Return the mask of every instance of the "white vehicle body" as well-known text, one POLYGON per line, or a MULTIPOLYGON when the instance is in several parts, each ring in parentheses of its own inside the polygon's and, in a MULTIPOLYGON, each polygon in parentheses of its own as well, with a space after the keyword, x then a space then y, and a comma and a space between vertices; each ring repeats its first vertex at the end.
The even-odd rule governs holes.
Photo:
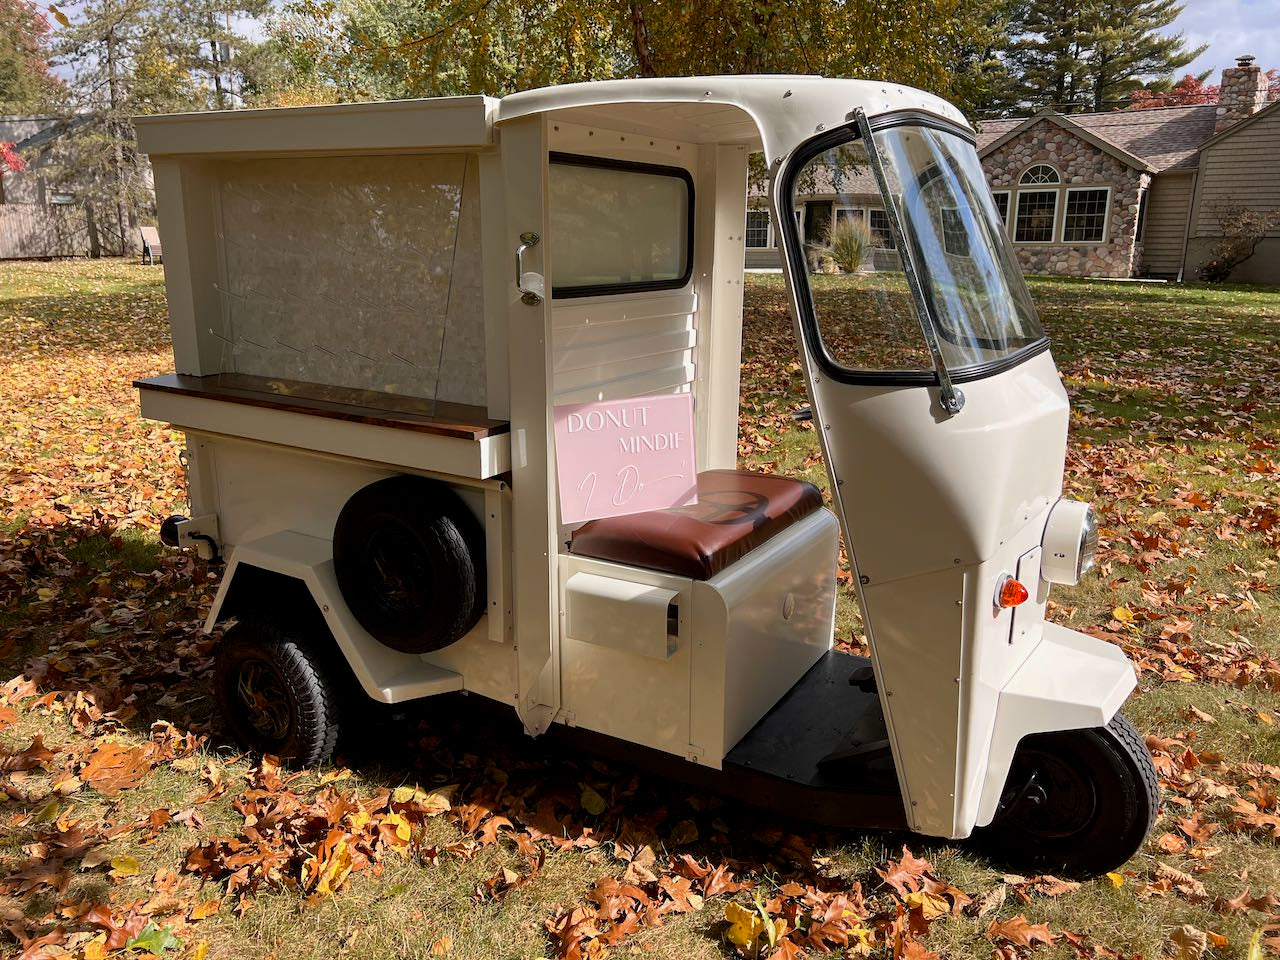
POLYGON ((512 95, 140 118, 139 143, 154 164, 177 378, 140 383, 143 413, 187 432, 192 518, 178 526, 181 543, 220 551, 228 565, 207 626, 234 614, 237 585, 265 571, 305 588, 366 694, 388 704, 460 689, 514 706, 530 734, 570 724, 713 769, 831 647, 839 527, 850 550, 907 826, 920 833, 960 839, 995 817, 1017 744, 1030 733, 1106 726, 1136 684, 1133 670, 1119 649, 1044 621, 1049 584, 1041 578, 1045 531, 1060 496, 1069 405, 1047 350, 990 375, 963 379, 964 409, 947 411, 945 370, 928 385, 848 383, 828 375, 807 311, 798 239, 783 234, 797 336, 836 511, 817 510, 706 580, 569 554, 557 510, 552 409, 559 404, 689 391, 694 397, 699 467, 731 470, 736 464, 745 215, 749 153, 764 151, 776 224, 792 217, 781 187, 792 157, 818 135, 907 113, 967 130, 958 110, 930 94, 887 83, 774 76, 638 80, 579 84, 512 95), (333 524, 350 496, 370 483, 401 473, 439 479, 455 489, 485 531, 486 614, 460 641, 428 654, 397 653, 370 635, 348 608, 333 569, 333 524), (679 287, 558 298, 556 272, 568 270, 550 198, 553 153, 682 169, 693 184, 691 268, 679 287), (1002 610, 991 601, 1008 575, 1030 587, 1026 604, 1002 610), (295 383, 330 385, 330 394, 295 395, 295 383), (405 230, 398 255, 385 233, 405 230), (389 413, 391 394, 414 401, 389 413))

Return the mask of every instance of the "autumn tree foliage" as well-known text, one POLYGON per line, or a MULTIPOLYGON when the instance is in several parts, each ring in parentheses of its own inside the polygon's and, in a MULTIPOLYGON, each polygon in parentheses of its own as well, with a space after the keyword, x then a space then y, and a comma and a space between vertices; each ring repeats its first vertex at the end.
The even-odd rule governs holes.
POLYGON ((0 142, 0 177, 7 171, 20 172, 25 169, 25 162, 14 150, 15 144, 11 142, 0 142))
POLYGON ((1189 73, 1176 83, 1163 90, 1156 86, 1143 87, 1131 93, 1128 108, 1137 110, 1171 106, 1181 106, 1217 103, 1219 96, 1219 85, 1205 83, 1206 76, 1196 76, 1189 73))
POLYGON ((557 0, 536 6, 512 0, 395 3, 348 0, 291 0, 272 23, 272 35, 295 70, 298 86, 336 91, 335 99, 376 99, 483 92, 494 96, 551 84, 612 78, 792 72, 857 77, 887 77, 948 94, 962 45, 971 41, 974 0, 942 0, 929 4, 850 4, 835 0, 712 0, 696 4, 671 4, 655 0, 608 0, 598 3, 557 0))
POLYGON ((24 113, 44 106, 61 92, 62 84, 49 70, 47 43, 50 26, 49 21, 35 4, 24 0, 0 0, 0 113, 24 113))

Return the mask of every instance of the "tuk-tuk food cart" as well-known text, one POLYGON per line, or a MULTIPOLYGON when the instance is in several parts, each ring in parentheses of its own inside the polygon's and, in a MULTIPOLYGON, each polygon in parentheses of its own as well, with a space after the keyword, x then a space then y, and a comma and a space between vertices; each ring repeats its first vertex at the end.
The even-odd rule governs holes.
POLYGON ((216 692, 229 728, 248 746, 311 765, 333 751, 348 681, 385 704, 463 690, 513 707, 528 734, 567 729, 721 791, 835 824, 896 827, 953 839, 981 831, 1022 859, 1090 872, 1113 868, 1141 847, 1157 806, 1154 773, 1142 740, 1118 712, 1136 679, 1120 649, 1044 620, 1050 583, 1073 583, 1091 567, 1098 532, 1089 506, 1060 498, 1069 404, 960 112, 935 96, 889 83, 769 75, 584 83, 517 94, 140 118, 138 140, 154 166, 177 373, 139 382, 143 415, 183 429, 192 515, 167 522, 164 538, 227 562, 206 627, 234 618, 218 649, 216 692), (776 234, 834 511, 810 484, 735 469, 749 154, 764 152, 771 233, 776 234), (891 261, 816 277, 811 270, 834 225, 794 213, 802 197, 833 196, 832 213, 868 217, 891 261), (831 650, 839 533, 844 532, 872 656, 867 661, 831 650), (614 430, 628 474, 567 451, 574 426, 614 430), (671 508, 630 511, 673 476, 671 508), (679 450, 678 468, 644 474, 657 450, 679 450), (654 431, 660 399, 688 424, 654 431))

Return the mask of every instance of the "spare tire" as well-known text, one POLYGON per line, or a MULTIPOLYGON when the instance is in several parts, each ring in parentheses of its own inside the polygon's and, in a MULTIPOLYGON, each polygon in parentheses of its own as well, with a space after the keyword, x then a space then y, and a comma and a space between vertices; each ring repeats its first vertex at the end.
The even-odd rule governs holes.
POLYGON ((359 490, 347 502, 337 518, 333 540, 335 575, 344 599, 357 621, 377 640, 398 651, 417 654, 438 650, 457 641, 475 626, 485 609, 485 544, 482 526, 469 509, 446 484, 420 477, 403 475, 380 480, 359 490))

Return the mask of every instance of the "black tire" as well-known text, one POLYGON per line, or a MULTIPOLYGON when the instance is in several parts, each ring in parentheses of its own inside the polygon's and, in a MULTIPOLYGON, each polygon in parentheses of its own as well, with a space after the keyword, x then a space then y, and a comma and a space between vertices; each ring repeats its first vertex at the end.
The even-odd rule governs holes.
POLYGON ((416 654, 434 651, 456 642, 476 624, 485 610, 485 549, 483 529, 469 509, 446 484, 408 475, 388 478, 362 488, 348 500, 337 519, 333 541, 335 574, 345 602, 360 624, 375 638, 393 649, 416 654))
POLYGON ((225 723, 240 746, 259 754, 272 754, 294 767, 313 767, 330 759, 339 737, 338 686, 323 659, 284 627, 263 619, 244 619, 231 628, 221 640, 216 654, 215 675, 216 698, 225 723))
POLYGON ((1026 737, 1018 746, 997 816, 978 836, 999 860, 1025 868, 1094 876, 1116 869, 1141 849, 1155 820, 1159 799, 1155 769, 1143 739, 1128 720, 1117 714, 1106 727, 1048 733, 1026 737))

